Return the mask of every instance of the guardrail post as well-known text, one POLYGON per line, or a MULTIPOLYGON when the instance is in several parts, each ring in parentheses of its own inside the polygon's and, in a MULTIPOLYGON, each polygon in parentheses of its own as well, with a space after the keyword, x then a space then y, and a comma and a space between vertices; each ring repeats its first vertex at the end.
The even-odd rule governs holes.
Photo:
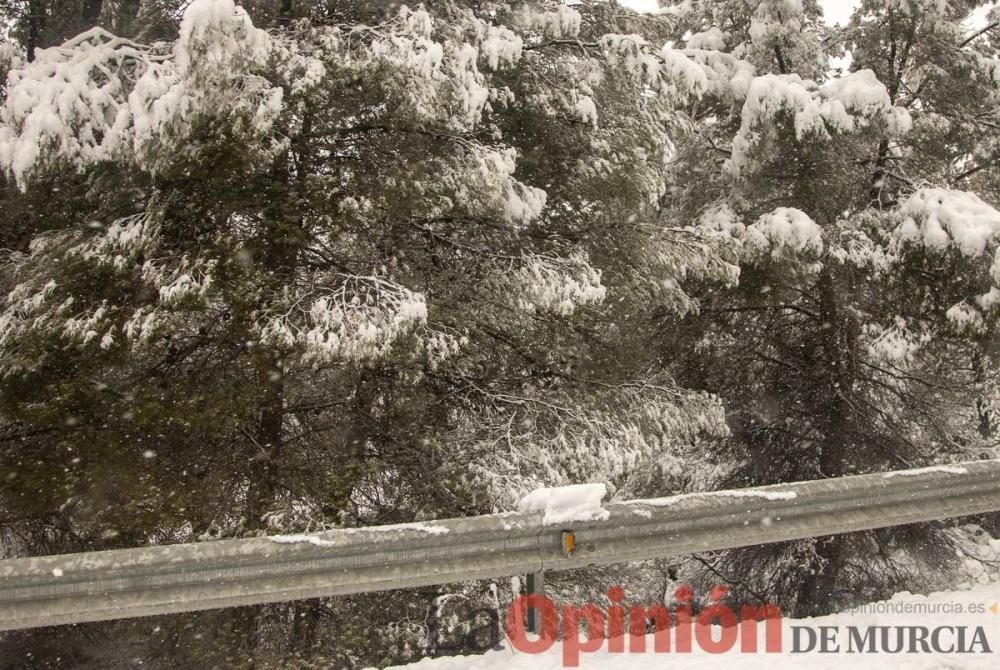
MULTIPOLYGON (((540 571, 527 574, 526 587, 528 596, 537 594, 544 596, 544 572, 540 571)), ((541 635, 541 619, 539 609, 534 607, 528 607, 526 614, 526 631, 541 635)))

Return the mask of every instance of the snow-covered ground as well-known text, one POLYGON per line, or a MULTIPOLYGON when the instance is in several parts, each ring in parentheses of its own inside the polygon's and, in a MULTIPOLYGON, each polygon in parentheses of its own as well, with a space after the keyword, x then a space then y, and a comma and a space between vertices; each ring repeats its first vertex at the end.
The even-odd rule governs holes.
MULTIPOLYGON (((648 670, 655 668, 711 669, 728 668, 779 670, 808 668, 812 670, 835 669, 935 670, 1000 667, 1000 584, 995 583, 968 590, 921 595, 902 593, 890 600, 853 611, 813 619, 783 620, 782 651, 778 653, 740 653, 738 644, 728 653, 710 654, 695 647, 691 653, 654 653, 652 635, 647 638, 647 653, 609 653, 606 641, 600 651, 580 654, 580 667, 607 670, 648 670), (858 653, 856 643, 851 651, 851 627, 856 627, 863 634, 881 635, 877 626, 889 626, 890 639, 895 640, 896 627, 926 627, 930 636, 939 628, 938 646, 945 649, 958 641, 958 628, 965 630, 965 644, 969 645, 978 626, 990 650, 984 653, 979 645, 975 653, 858 653), (796 626, 802 641, 808 634, 803 629, 819 631, 821 626, 836 627, 830 635, 839 645, 839 651, 830 653, 808 652, 793 653, 792 646, 796 626)), ((464 656, 427 659, 405 666, 409 670, 553 670, 564 667, 561 646, 558 642, 543 654, 518 653, 506 642, 504 649, 477 656, 464 656)), ((720 639, 716 628, 714 639, 720 639)))

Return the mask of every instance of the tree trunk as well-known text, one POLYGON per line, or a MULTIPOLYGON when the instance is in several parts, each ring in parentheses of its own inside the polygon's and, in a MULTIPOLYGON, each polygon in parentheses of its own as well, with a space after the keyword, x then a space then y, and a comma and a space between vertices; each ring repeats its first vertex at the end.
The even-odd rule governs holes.
POLYGON ((296 603, 293 608, 294 619, 291 634, 289 638, 289 652, 296 661, 310 660, 315 654, 319 635, 319 628, 322 612, 322 600, 314 599, 296 603))
POLYGON ((839 536, 829 536, 815 539, 814 554, 808 566, 808 572, 801 583, 797 592, 795 606, 792 616, 796 618, 819 616, 830 612, 835 604, 834 597, 841 560, 842 540, 839 536))
MULTIPOLYGON (((280 462, 284 423, 286 386, 283 362, 275 351, 261 351, 253 360, 262 393, 258 405, 259 416, 248 475, 244 531, 256 531, 265 528, 263 516, 275 498, 280 482, 280 462)), ((302 220, 291 199, 291 152, 287 150, 276 157, 271 170, 268 198, 269 205, 264 212, 266 225, 260 243, 262 266, 273 282, 271 289, 278 293, 280 288, 293 282, 297 266, 302 220)), ((238 623, 241 647, 248 655, 248 669, 253 670, 257 665, 255 657, 260 645, 262 619, 266 612, 266 606, 247 607, 245 618, 238 623)), ((298 179, 304 178, 304 170, 300 169, 298 179)))
POLYGON ((103 0, 84 0, 81 17, 82 23, 82 30, 87 30, 97 25, 100 20, 103 7, 103 0))
POLYGON ((42 33, 45 23, 45 7, 44 0, 29 0, 27 7, 26 25, 26 40, 25 45, 27 53, 27 61, 32 63, 35 59, 35 50, 41 46, 42 33))
MULTIPOLYGON (((822 442, 818 445, 817 464, 821 476, 830 478, 843 476, 855 470, 858 464, 854 462, 856 433, 855 421, 848 398, 854 385, 853 353, 857 345, 856 328, 850 316, 842 313, 837 293, 837 280, 827 266, 822 270, 817 285, 821 333, 820 339, 819 371, 827 393, 818 394, 814 415, 825 416, 822 442)), ((794 617, 813 616, 829 612, 834 604, 834 597, 838 576, 843 564, 843 538, 839 536, 828 536, 815 539, 814 554, 808 565, 808 571, 797 592, 794 617)))
POLYGON ((854 367, 855 352, 857 347, 857 328, 852 317, 841 310, 837 293, 837 279, 829 267, 825 267, 821 272, 817 286, 820 301, 819 308, 821 334, 819 342, 821 349, 819 360, 821 378, 827 392, 818 394, 815 416, 826 416, 823 433, 824 438, 819 447, 818 466, 823 477, 836 477, 851 473, 857 464, 852 461, 852 454, 856 437, 855 421, 848 398, 854 389, 856 374, 854 367))
MULTIPOLYGON (((263 393, 259 406, 260 418, 256 433, 255 454, 250 474, 250 489, 247 502, 247 521, 254 529, 262 527, 260 516, 276 492, 276 471, 283 437, 282 428, 285 416, 285 386, 283 362, 274 352, 262 352, 255 360, 257 374, 263 393)), ((295 281, 302 231, 302 219, 295 202, 292 179, 292 151, 288 149, 277 156, 271 169, 268 205, 265 212, 266 228, 260 241, 263 268, 273 282, 272 289, 276 294, 295 281)), ((304 158, 299 158, 296 180, 302 182, 308 171, 304 158)), ((296 143, 296 147, 305 150, 301 143, 296 143)), ((308 128, 308 117, 304 122, 304 128, 308 128)))
POLYGON ((280 0, 277 9, 277 14, 274 18, 275 24, 279 27, 287 27, 291 25, 294 15, 294 0, 280 0))
POLYGON ((255 530, 263 527, 262 517, 268 504, 273 498, 276 491, 276 462, 279 457, 283 434, 282 429, 284 418, 284 384, 280 361, 271 355, 262 355, 257 363, 258 380, 264 392, 260 408, 260 418, 255 437, 255 453, 251 461, 250 476, 250 487, 248 494, 246 517, 247 529, 255 530))

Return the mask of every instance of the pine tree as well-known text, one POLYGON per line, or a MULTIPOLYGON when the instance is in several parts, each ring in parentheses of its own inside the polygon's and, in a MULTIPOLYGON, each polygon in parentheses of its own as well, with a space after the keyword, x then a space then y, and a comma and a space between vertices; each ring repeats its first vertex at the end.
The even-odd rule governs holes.
MULTIPOLYGON (((992 368, 999 277, 995 260, 1000 212, 969 190, 981 175, 994 174, 996 109, 1000 88, 992 30, 971 31, 961 23, 976 3, 866 0, 845 29, 832 31, 822 25, 815 3, 763 1, 752 7, 742 2, 705 3, 685 13, 681 30, 690 31, 685 53, 710 65, 717 74, 718 88, 691 109, 694 130, 682 144, 670 215, 716 232, 739 245, 739 288, 700 294, 702 319, 689 321, 688 340, 697 353, 682 380, 722 396, 733 436, 715 443, 722 464, 734 463, 715 485, 739 486, 839 476, 979 457, 987 443, 977 429, 977 410, 992 368), (830 57, 851 53, 848 72, 833 71, 830 57)), ((709 579, 729 578, 743 597, 776 601, 798 615, 814 614, 930 583, 954 556, 955 535, 938 523, 739 550, 710 561, 709 579)))
MULTIPOLYGON (((653 47, 670 23, 640 20, 612 5, 436 3, 432 11, 373 3, 252 3, 248 12, 228 0, 197 0, 187 7, 175 42, 150 44, 95 27, 12 71, 0 117, 0 162, 26 198, 59 209, 8 262, 9 294, 0 319, 0 413, 6 418, 0 497, 13 552, 33 553, 371 524, 509 509, 520 495, 538 485, 605 480, 621 491, 684 470, 685 448, 701 435, 725 432, 722 408, 714 395, 684 389, 658 367, 648 304, 681 314, 693 308, 684 280, 733 281, 735 270, 716 235, 652 225, 666 190, 680 103, 704 90, 707 79, 697 63, 669 48, 653 47)), ((174 644, 175 655, 206 653, 201 662, 282 656, 288 643, 305 655, 314 648, 325 607, 304 603, 223 615, 211 644, 174 644)), ((355 639, 352 649, 373 659, 385 648, 355 639)), ((343 624, 367 635, 371 618, 343 624)), ((363 597, 330 607, 366 607, 363 597)))

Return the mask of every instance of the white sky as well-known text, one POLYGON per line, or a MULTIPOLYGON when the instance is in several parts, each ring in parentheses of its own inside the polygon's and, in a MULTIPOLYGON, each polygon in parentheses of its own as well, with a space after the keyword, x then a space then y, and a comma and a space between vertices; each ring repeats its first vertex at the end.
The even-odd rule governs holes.
MULTIPOLYGON (((861 0, 819 0, 823 11, 825 22, 829 25, 839 24, 845 26, 853 10, 860 5, 861 0)), ((995 4, 990 3, 976 9, 965 24, 972 30, 979 29, 987 25, 986 15, 995 4)), ((624 5, 640 12, 656 12, 659 8, 658 0, 618 0, 624 5)), ((851 55, 849 51, 844 57, 831 60, 831 67, 847 71, 851 63, 851 55)))
POLYGON ((849 19, 850 15, 861 2, 853 0, 821 0, 820 4, 823 9, 825 22, 830 25, 836 24, 845 25, 849 19))
MULTIPOLYGON (((845 25, 852 11, 860 4, 860 0, 820 0, 826 22, 831 25, 839 23, 845 25)), ((658 9, 658 0, 619 0, 622 4, 641 12, 650 12, 658 9)), ((985 26, 985 17, 991 6, 989 4, 976 10, 970 22, 973 26, 980 27, 985 26)))
MULTIPOLYGON (((858 0, 821 0, 820 4, 822 5, 827 22, 831 24, 839 22, 844 24, 852 11, 861 2, 858 0)), ((658 9, 658 0, 618 0, 624 5, 640 12, 650 12, 658 9)))

